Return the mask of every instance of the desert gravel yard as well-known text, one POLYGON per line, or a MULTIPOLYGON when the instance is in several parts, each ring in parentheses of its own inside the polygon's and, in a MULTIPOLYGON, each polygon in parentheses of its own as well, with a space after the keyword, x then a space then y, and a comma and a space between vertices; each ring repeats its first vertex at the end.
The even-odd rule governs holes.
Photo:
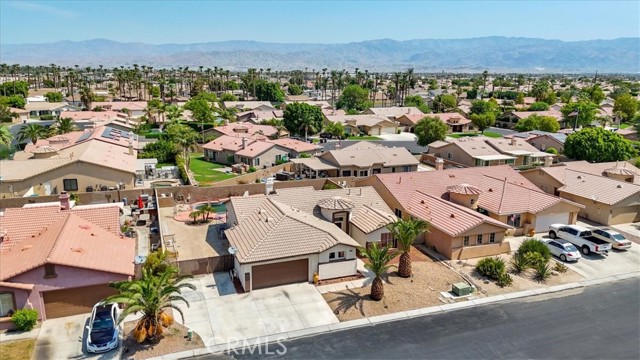
MULTIPOLYGON (((511 267, 509 263, 511 256, 504 254, 500 256, 505 261, 508 273, 512 276, 513 282, 511 286, 507 287, 500 287, 493 281, 485 282, 485 277, 479 274, 475 269, 476 262, 482 258, 466 260, 457 260, 447 261, 455 270, 471 278, 483 295, 490 296, 551 286, 579 281, 584 279, 583 276, 569 269, 567 272, 552 276, 544 282, 539 282, 534 279, 534 271, 529 269, 518 275, 514 274, 509 271, 511 267)), ((551 259, 548 264, 553 268, 558 261, 551 259)))
MULTIPOLYGON (((390 270, 388 278, 386 278, 384 287, 385 293, 383 300, 377 302, 370 299, 369 295, 371 287, 353 288, 327 293, 323 295, 325 299, 340 321, 344 321, 426 307, 440 305, 446 303, 439 292, 450 291, 452 283, 465 282, 459 275, 442 264, 433 260, 415 248, 411 251, 413 275, 409 278, 399 278, 395 268, 390 270)), ((397 264, 399 258, 395 257, 393 263, 397 264)))

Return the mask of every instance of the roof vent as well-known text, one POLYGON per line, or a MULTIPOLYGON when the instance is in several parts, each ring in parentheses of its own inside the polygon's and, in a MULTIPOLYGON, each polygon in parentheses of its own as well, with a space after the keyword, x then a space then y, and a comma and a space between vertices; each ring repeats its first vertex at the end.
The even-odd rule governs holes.
POLYGON ((451 178, 455 178, 455 175, 453 174, 449 174, 450 179, 451 178))
POLYGON ((32 245, 26 245, 22 247, 21 251, 25 251, 30 249, 34 246, 32 245))
POLYGON ((275 220, 273 218, 269 217, 267 217, 266 222, 272 222, 275 220))
POLYGON ((489 188, 488 191, 489 192, 493 192, 494 191, 493 188, 489 188))
POLYGON ((452 213, 450 216, 451 218, 455 218, 455 214, 452 213))
POLYGON ((425 204, 425 201, 423 200, 422 199, 420 203, 422 204, 425 204))
POLYGON ((618 188, 623 188, 623 185, 622 184, 618 184, 617 187, 618 188))
POLYGON ((583 176, 582 175, 578 175, 577 178, 578 179, 583 179, 583 176))

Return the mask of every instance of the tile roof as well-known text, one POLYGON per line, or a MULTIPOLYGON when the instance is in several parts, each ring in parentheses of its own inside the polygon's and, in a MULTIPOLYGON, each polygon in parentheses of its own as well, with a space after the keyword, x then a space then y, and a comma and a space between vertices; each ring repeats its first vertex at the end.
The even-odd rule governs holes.
POLYGON ((128 275, 133 275, 134 271, 133 259, 135 255, 135 239, 117 236, 89 222, 72 212, 63 212, 57 221, 30 237, 2 252, 2 261, 0 261, 0 280, 6 280, 47 263, 128 275), (108 253, 112 256, 104 256, 108 253))
POLYGON ((350 220, 351 223, 366 234, 368 234, 392 223, 396 221, 396 216, 386 212, 381 211, 368 205, 365 205, 360 208, 350 220))
POLYGON ((550 154, 542 152, 536 148, 532 145, 521 139, 513 138, 511 139, 486 139, 485 142, 493 147, 500 152, 504 154, 515 156, 522 155, 530 155, 540 157, 553 156, 550 154))
POLYGON ((632 196, 636 196, 636 205, 640 205, 640 185, 617 180, 574 170, 565 169, 564 186, 557 190, 561 192, 578 196, 596 201, 604 204, 613 205, 632 196))
POLYGON ((463 137, 461 138, 452 140, 449 145, 439 147, 439 149, 446 149, 447 146, 457 147, 471 157, 476 158, 480 157, 495 156, 502 156, 502 154, 484 141, 489 138, 479 137, 463 137))
POLYGON ((120 236, 120 207, 116 204, 105 204, 101 206, 83 207, 75 207, 68 211, 62 211, 57 203, 52 205, 32 207, 14 208, 6 208, 0 218, 0 231, 5 233, 5 239, 0 245, 0 252, 1 252, 20 242, 33 236, 61 219, 64 213, 70 212, 91 223, 116 236, 120 236))
POLYGON ((573 170, 598 176, 603 176, 603 173, 608 169, 619 167, 630 170, 636 174, 633 181, 634 184, 640 185, 640 169, 628 162, 623 161, 619 162, 590 163, 586 161, 573 161, 569 162, 566 162, 561 165, 539 168, 553 178, 562 183, 565 183, 565 169, 573 170))
POLYGON ((455 113, 435 113, 424 115, 431 117, 435 117, 450 125, 463 125, 471 123, 471 121, 458 113, 454 112, 455 113))
POLYGON ((50 110, 48 111, 57 110, 63 108, 70 108, 68 109, 78 108, 63 102, 45 102, 40 101, 36 102, 30 102, 25 105, 25 111, 41 111, 50 110))
POLYGON ((459 169, 455 168, 438 171, 377 174, 376 177, 401 204, 409 204, 415 190, 448 200, 447 187, 458 184, 467 184, 475 186, 483 191, 478 200, 478 206, 498 214, 507 214, 521 212, 537 213, 559 202, 572 203, 568 201, 545 193, 507 164, 498 166, 466 168, 459 169))
POLYGON ((290 149, 297 152, 309 152, 317 150, 317 145, 310 143, 293 139, 287 138, 280 138, 278 139, 270 140, 268 141, 278 145, 285 148, 290 149))
POLYGON ((92 105, 94 107, 101 107, 106 110, 109 109, 119 111, 126 109, 132 111, 140 111, 144 110, 147 106, 147 101, 118 101, 116 102, 93 102, 92 105))
POLYGON ((235 108, 245 110, 251 110, 256 109, 262 106, 272 108, 270 109, 275 109, 271 103, 267 101, 224 101, 224 105, 226 109, 235 108))
POLYGON ((415 114, 425 116, 425 114, 416 107, 411 106, 405 107, 392 106, 390 107, 378 107, 370 108, 365 112, 377 115, 389 117, 400 117, 404 115, 415 114))
POLYGON ((548 110, 544 111, 513 111, 512 114, 519 119, 522 119, 527 118, 532 115, 545 116, 553 117, 557 119, 559 121, 563 121, 563 116, 561 112, 560 111, 552 110, 548 110))
POLYGON ((458 236, 468 231, 481 224, 486 223, 506 229, 512 228, 511 227, 497 220, 491 218, 471 209, 456 204, 436 196, 418 191, 414 191, 407 206, 407 210, 411 215, 427 221, 433 226, 453 237, 458 236))
POLYGON ((251 197, 243 200, 257 203, 260 208, 244 216, 237 225, 225 231, 228 240, 238 251, 236 256, 241 263, 247 263, 277 259, 310 254, 317 254, 339 244, 357 247, 358 243, 337 227, 310 214, 279 202, 269 197, 251 197))
POLYGON ((325 161, 338 166, 355 166, 364 168, 373 166, 375 164, 382 164, 386 167, 393 166, 407 166, 420 164, 419 162, 405 147, 391 148, 378 144, 362 141, 344 148, 323 153, 320 158, 325 161))
POLYGON ((232 136, 249 137, 255 134, 263 135, 269 137, 278 134, 278 131, 276 127, 268 125, 260 125, 248 123, 230 123, 225 125, 214 127, 213 130, 222 134, 232 136))
POLYGON ((327 115, 326 117, 328 121, 341 123, 344 125, 361 126, 372 127, 376 126, 385 127, 397 127, 396 122, 390 121, 386 116, 367 114, 360 114, 358 115, 327 115))

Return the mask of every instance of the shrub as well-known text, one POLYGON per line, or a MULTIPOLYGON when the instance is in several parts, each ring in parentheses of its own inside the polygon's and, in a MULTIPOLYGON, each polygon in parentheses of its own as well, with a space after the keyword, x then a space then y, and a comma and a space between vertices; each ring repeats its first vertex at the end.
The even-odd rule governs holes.
POLYGON ((276 160, 275 164, 278 165, 284 164, 285 163, 289 161, 286 158, 284 159, 281 158, 281 159, 276 160))
POLYGON ((498 257, 488 257, 480 260, 476 265, 476 269, 481 275, 489 277, 495 280, 499 279, 500 275, 505 273, 505 261, 498 257))
POLYGON ((18 330, 23 331, 29 331, 33 329, 37 323, 38 312, 34 309, 20 309, 15 312, 11 317, 12 321, 18 330))
POLYGON ((640 167, 640 157, 639 157, 635 159, 635 165, 636 167, 640 167))
POLYGON ((546 263, 540 263, 536 266, 534 267, 535 273, 535 277, 538 281, 543 282, 547 280, 551 275, 551 269, 548 263, 544 262, 546 263))
POLYGON ((248 172, 251 173, 256 172, 257 170, 254 166, 250 166, 252 167, 249 167, 248 172))
POLYGON ((340 189, 342 188, 338 185, 332 182, 327 181, 324 185, 323 184, 322 190, 329 190, 340 189))
POLYGON ((551 154, 556 155, 558 154, 558 150, 552 147, 550 147, 546 149, 546 153, 547 153, 551 154))
POLYGON ((518 250, 518 252, 525 254, 529 252, 537 253, 541 255, 545 260, 549 260, 551 258, 551 254, 546 244, 534 238, 528 238, 523 241, 518 250))
POLYGON ((501 287, 511 286, 513 281, 513 279, 510 274, 505 273, 501 273, 503 274, 500 274, 497 280, 497 285, 501 287))
POLYGON ((163 251, 156 251, 150 253, 147 257, 143 265, 143 269, 149 270, 154 274, 160 274, 164 272, 169 266, 171 266, 168 262, 167 257, 167 253, 163 251))
POLYGON ((535 268, 539 265, 541 264, 545 264, 548 262, 547 261, 543 256, 538 253, 534 252, 528 252, 523 255, 528 266, 535 268))
POLYGON ((554 270, 560 273, 564 273, 568 271, 568 267, 564 264, 562 263, 556 262, 554 268, 554 270))
POLYGON ((53 115, 41 115, 40 118, 40 120, 54 120, 55 118, 55 116, 53 115))
POLYGON ((307 153, 302 153, 301 155, 300 153, 300 158, 311 158, 311 155, 307 153))
POLYGON ((529 267, 529 264, 526 257, 522 253, 518 252, 516 253, 515 253, 510 261, 511 269, 513 273, 518 274, 519 274, 524 271, 529 267))

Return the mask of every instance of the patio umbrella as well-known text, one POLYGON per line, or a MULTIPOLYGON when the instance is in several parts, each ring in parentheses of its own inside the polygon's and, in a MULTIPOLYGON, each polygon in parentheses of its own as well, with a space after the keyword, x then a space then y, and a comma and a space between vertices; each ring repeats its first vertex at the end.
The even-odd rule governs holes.
POLYGON ((138 199, 138 208, 142 209, 143 207, 143 201, 141 196, 139 196, 138 199))

